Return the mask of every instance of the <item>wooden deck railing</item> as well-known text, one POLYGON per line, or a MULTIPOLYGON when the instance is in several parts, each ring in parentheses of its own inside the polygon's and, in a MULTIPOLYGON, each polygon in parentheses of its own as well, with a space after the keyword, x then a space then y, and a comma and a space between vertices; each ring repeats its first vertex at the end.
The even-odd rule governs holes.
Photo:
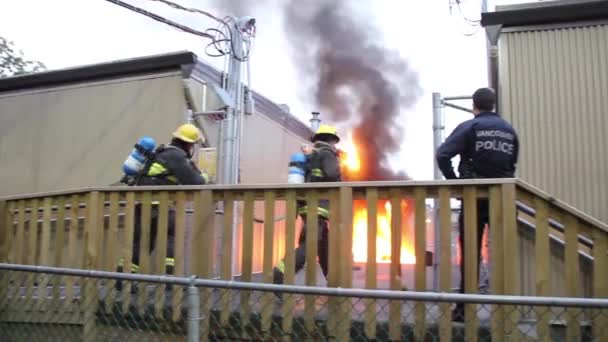
MULTIPOLYGON (((305 199, 309 204, 305 272, 306 285, 316 285, 317 228, 315 207, 319 200, 328 200, 330 205, 329 264, 328 287, 353 287, 353 200, 365 200, 368 211, 367 265, 365 288, 377 288, 376 237, 377 203, 387 199, 391 204, 391 240, 390 289, 402 290, 400 255, 405 221, 401 207, 405 198, 414 205, 413 237, 415 254, 414 291, 427 291, 431 284, 427 284, 426 250, 427 246, 426 199, 433 198, 439 201, 440 248, 439 257, 440 291, 450 292, 452 288, 451 199, 462 198, 465 210, 465 249, 463 261, 468 265, 465 277, 465 293, 477 293, 478 281, 474 265, 477 259, 476 220, 476 199, 488 197, 490 205, 490 223, 491 293, 497 294, 550 296, 554 295, 608 297, 608 281, 606 273, 608 244, 608 226, 516 179, 489 179, 463 181, 334 183, 295 186, 289 185, 252 185, 185 187, 104 187, 0 198, 0 261, 4 262, 115 271, 121 257, 125 262, 125 269, 130 269, 134 228, 138 220, 143 227, 149 227, 154 218, 159 224, 155 253, 149 253, 145 247, 151 239, 150 231, 142 228, 139 261, 139 273, 164 274, 170 207, 175 213, 175 275, 195 274, 202 278, 232 279, 238 275, 242 281, 272 282, 272 270, 277 261, 285 256, 285 283, 294 284, 294 250, 297 234, 296 199, 305 199), (582 291, 580 279, 589 278, 591 291, 582 291), (591 268, 579 267, 581 253, 588 255, 584 262, 593 264, 591 268), (135 218, 136 206, 141 206, 141 220, 135 218), (565 285, 565 292, 559 290, 560 273, 565 285), (532 266, 533 272, 524 274, 532 266)), ((348 336, 351 305, 331 301, 328 326, 342 337, 348 336)), ((492 317, 493 340, 503 340, 504 332, 516 330, 517 310, 504 311, 499 308, 492 317)), ((395 301, 390 304, 390 338, 399 339, 401 332, 401 302, 395 301)), ((451 309, 442 303, 442 316, 439 329, 442 342, 451 340, 451 309)), ((475 307, 466 307, 466 338, 477 336, 478 323, 475 307)), ((426 330, 425 305, 415 306, 415 334, 421 338, 426 330)), ((370 337, 375 336, 376 319, 374 302, 370 301, 365 317, 365 332, 370 337)), ((262 329, 268 331, 271 322, 273 295, 263 296, 262 329)), ((289 297, 283 303, 283 329, 289 333, 294 303, 289 297)), ((313 297, 306 299, 305 321, 309 328, 314 326, 315 306, 313 297)), ((578 336, 577 311, 569 310, 568 337, 578 336)), ((242 324, 247 326, 250 309, 245 292, 241 300, 242 324)), ((540 334, 548 331, 551 315, 538 313, 540 334)), ((220 320, 227 325, 229 318, 229 303, 226 295, 220 320)), ((157 314, 162 318, 162 289, 158 289, 157 314)), ((176 307, 182 302, 178 294, 170 304, 176 307)), ((85 295, 96 296, 95 288, 86 288, 85 295)), ((180 310, 173 310, 173 320, 180 320, 180 310)), ((81 308, 85 314, 94 315, 93 308, 81 308)), ((598 318, 594 324, 606 325, 606 318, 598 318)), ((210 310, 211 302, 206 302, 202 312, 210 310)), ((143 291, 137 300, 144 307, 143 291)), ((28 280, 31 287, 35 280, 33 276, 28 280)))

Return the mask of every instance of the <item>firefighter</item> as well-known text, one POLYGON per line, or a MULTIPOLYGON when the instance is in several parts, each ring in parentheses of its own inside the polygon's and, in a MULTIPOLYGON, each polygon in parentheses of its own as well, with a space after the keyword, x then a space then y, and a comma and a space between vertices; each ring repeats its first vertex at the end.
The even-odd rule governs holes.
MULTIPOLYGON (((505 178, 515 177, 516 165, 518 159, 519 145, 517 134, 514 128, 494 111, 496 96, 493 90, 489 88, 479 88, 473 95, 473 110, 474 118, 460 124, 437 150, 436 157, 438 165, 446 179, 505 178), (456 155, 460 155, 459 177, 456 176, 450 160, 456 155)), ((481 241, 485 225, 489 223, 489 204, 487 199, 477 199, 477 271, 479 275, 479 264, 481 256, 481 241)), ((466 247, 464 243, 464 207, 462 204, 459 216, 459 241, 463 255, 466 247)), ((458 303, 453 313, 453 321, 464 321, 464 307, 463 303, 458 303)), ((460 264, 461 279, 460 284, 460 293, 464 293, 464 285, 465 263, 463 257, 460 264)))
MULTIPOLYGON (((308 169, 306 173, 306 182, 337 182, 341 181, 340 167, 338 156, 338 151, 335 146, 340 140, 336 128, 328 125, 321 125, 311 139, 313 143, 312 149, 302 149, 308 156, 308 169)), ((326 279, 328 275, 328 255, 329 233, 328 229, 329 209, 329 200, 321 200, 317 209, 318 217, 318 233, 317 238, 319 263, 326 279)), ((303 225, 300 234, 297 247, 295 250, 295 273, 299 272, 304 266, 306 259, 306 251, 305 247, 306 235, 306 224, 307 220, 306 215, 308 208, 305 202, 298 205, 298 213, 303 221, 303 225)), ((276 284, 282 284, 284 280, 284 262, 282 259, 273 271, 273 282, 276 284)))
MULTIPOLYGON (((191 159, 193 155, 195 144, 205 140, 198 128, 191 124, 185 124, 178 127, 174 133, 171 142, 167 145, 161 145, 155 150, 153 158, 147 162, 136 178, 134 186, 192 185, 203 185, 208 182, 206 174, 202 173, 191 159)), ((170 209, 168 215, 168 230, 167 257, 165 261, 166 273, 173 274, 173 269, 175 265, 174 256, 175 224, 175 211, 170 209)), ((141 228, 141 204, 136 204, 135 212, 134 240, 131 271, 137 273, 139 266, 141 228)), ((151 211, 150 239, 149 254, 155 249, 158 226, 158 203, 154 202, 151 211)), ((120 259, 119 264, 119 271, 123 268, 124 260, 120 259)))

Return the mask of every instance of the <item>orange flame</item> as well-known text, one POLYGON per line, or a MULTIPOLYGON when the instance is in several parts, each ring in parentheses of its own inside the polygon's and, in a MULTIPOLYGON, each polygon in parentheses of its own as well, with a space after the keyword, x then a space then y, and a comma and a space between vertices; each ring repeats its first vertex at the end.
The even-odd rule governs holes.
MULTIPOLYGON (((391 203, 388 201, 379 201, 378 205, 377 214, 376 255, 376 261, 379 263, 390 263, 391 259, 391 203)), ((354 200, 353 233, 353 250, 354 262, 367 262, 368 258, 367 218, 367 206, 365 200, 354 200)), ((342 147, 341 165, 348 180, 357 180, 361 175, 362 163, 359 148, 353 138, 351 131, 341 143, 342 147)), ((402 236, 400 256, 400 260, 402 264, 415 264, 416 260, 411 241, 409 241, 402 236)), ((400 230, 404 232, 407 203, 403 201, 401 207, 402 220, 403 224, 400 230)))
MULTIPOLYGON (((390 263, 391 259, 391 205, 389 201, 381 201, 378 203, 377 216, 376 253, 376 262, 381 263, 390 263)), ((368 262, 368 254, 367 223, 368 222, 366 201, 357 199, 354 203, 353 234, 353 254, 355 262, 368 262)), ((416 264, 416 258, 410 241, 402 238, 401 244, 400 259, 401 264, 416 264)), ((406 205, 405 200, 402 204, 402 208, 406 205)), ((403 231, 405 222, 400 230, 403 231)))
POLYGON ((344 141, 342 147, 342 151, 343 155, 341 159, 342 167, 346 168, 350 173, 358 173, 361 168, 361 162, 359 153, 358 149, 352 137, 352 133, 349 132, 348 136, 344 141))

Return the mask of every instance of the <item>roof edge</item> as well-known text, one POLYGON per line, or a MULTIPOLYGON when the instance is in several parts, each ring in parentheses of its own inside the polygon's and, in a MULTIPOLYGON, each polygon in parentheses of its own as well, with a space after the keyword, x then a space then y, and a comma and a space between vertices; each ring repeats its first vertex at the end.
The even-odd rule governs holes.
POLYGON ((500 9, 494 12, 486 12, 482 13, 481 24, 483 27, 499 25, 504 27, 562 23, 567 22, 588 21, 608 18, 608 2, 604 1, 592 0, 593 1, 578 2, 574 3, 569 1, 554 1, 543 4, 534 4, 524 7, 523 5, 515 6, 501 6, 500 9))
POLYGON ((12 91, 26 89, 96 80, 105 78, 130 76, 136 74, 150 73, 172 69, 180 69, 189 76, 191 70, 191 66, 197 62, 197 57, 194 53, 187 51, 180 51, 171 53, 132 58, 107 62, 41 72, 9 77, 0 79, 0 92, 12 91))

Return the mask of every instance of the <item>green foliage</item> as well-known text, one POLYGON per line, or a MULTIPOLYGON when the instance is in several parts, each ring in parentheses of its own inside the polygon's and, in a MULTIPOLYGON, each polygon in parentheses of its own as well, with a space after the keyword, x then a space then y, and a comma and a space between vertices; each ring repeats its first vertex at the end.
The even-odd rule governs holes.
POLYGON ((21 51, 16 50, 14 43, 0 36, 0 78, 37 72, 45 70, 47 69, 43 63, 36 61, 30 61, 26 59, 21 51))

